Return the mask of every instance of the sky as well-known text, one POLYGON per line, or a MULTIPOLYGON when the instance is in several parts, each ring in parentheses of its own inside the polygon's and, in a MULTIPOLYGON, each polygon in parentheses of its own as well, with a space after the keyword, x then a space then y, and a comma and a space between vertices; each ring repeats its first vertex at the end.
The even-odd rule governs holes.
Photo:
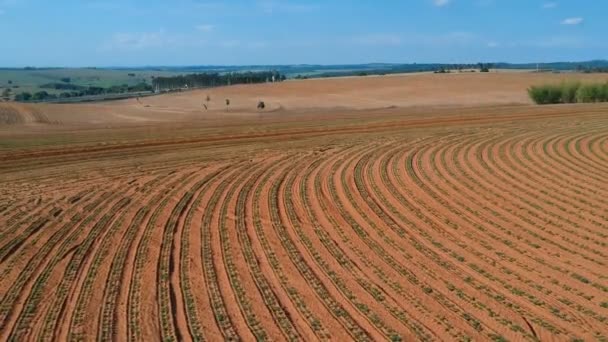
POLYGON ((236 0, 230 1, 188 0, 0 0, 0 30, 3 42, 0 48, 0 67, 49 66, 83 67, 88 66, 137 66, 313 64, 414 63, 538 62, 608 59, 608 40, 604 38, 608 29, 608 0, 384 0, 380 1, 358 0, 236 0))

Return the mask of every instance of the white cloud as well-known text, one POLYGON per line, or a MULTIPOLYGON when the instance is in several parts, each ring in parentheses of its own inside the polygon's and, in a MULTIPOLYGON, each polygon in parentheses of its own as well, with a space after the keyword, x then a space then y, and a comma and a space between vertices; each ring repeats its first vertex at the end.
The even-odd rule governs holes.
POLYGON ((582 23, 583 23, 584 19, 580 17, 571 17, 573 18, 568 18, 564 19, 561 23, 563 25, 578 25, 582 23))
POLYGON ((198 31, 205 32, 210 32, 214 30, 215 28, 215 26, 210 24, 200 24, 202 25, 198 25, 195 27, 198 31))
POLYGON ((443 7, 449 5, 451 2, 451 0, 433 0, 433 4, 438 7, 443 7))
POLYGON ((558 4, 555 2, 545 2, 542 6, 543 9, 551 9, 556 8, 558 4))

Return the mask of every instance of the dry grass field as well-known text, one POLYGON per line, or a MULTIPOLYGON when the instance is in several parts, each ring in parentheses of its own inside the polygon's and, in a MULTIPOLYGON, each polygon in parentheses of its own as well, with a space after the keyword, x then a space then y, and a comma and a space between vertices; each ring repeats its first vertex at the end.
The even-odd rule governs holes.
POLYGON ((608 113, 607 104, 534 106, 525 93, 530 85, 571 79, 602 81, 606 75, 493 73, 322 79, 202 90, 115 102, 71 105, 23 105, 0 102, 0 340, 31 340, 210 340, 387 340, 604 341, 608 340, 608 113), (269 105, 264 112, 254 109, 260 99, 269 105))

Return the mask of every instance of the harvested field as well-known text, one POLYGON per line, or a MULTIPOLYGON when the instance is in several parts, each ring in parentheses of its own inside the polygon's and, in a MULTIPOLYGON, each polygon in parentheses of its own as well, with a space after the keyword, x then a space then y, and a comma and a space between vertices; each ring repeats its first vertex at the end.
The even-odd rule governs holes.
MULTIPOLYGON (((70 119, 67 111, 60 116, 45 106, 35 107, 56 125, 11 125, 0 130, 0 340, 306 340, 512 340, 608 340, 608 185, 608 104, 551 106, 509 105, 491 94, 510 91, 497 88, 488 92, 489 102, 446 105, 428 94, 428 104, 414 107, 356 104, 352 107, 324 103, 315 110, 303 107, 319 97, 313 92, 300 106, 276 95, 283 108, 280 112, 214 112, 204 119, 180 116, 184 122, 159 123, 167 118, 155 111, 130 112, 134 106, 129 101, 71 107, 73 118, 79 109, 105 108, 82 114, 106 122, 102 125, 70 119), (137 124, 125 119, 108 128, 104 110, 120 112, 154 119, 137 124)), ((289 99, 297 83, 216 89, 230 93, 242 88, 254 94, 269 86, 289 99)), ((175 108, 186 93, 143 99, 175 108)), ((396 93, 386 96, 386 104, 402 101, 396 93)), ((354 78, 354 83, 380 81, 354 78)), ((314 88, 314 80, 298 86, 314 88)))

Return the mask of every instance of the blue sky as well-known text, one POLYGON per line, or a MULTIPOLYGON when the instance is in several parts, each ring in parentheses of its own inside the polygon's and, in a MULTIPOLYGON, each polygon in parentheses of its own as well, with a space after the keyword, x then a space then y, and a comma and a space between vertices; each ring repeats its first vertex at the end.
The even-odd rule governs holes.
POLYGON ((178 0, 0 0, 0 31, 3 39, 0 66, 9 67, 32 66, 118 66, 173 65, 314 64, 343 64, 377 62, 411 63, 434 62, 457 63, 487 61, 528 62, 573 61, 608 58, 608 41, 604 38, 608 29, 608 0, 407 0, 360 1, 332 0, 321 1, 287 0, 236 0, 232 1, 178 0))

